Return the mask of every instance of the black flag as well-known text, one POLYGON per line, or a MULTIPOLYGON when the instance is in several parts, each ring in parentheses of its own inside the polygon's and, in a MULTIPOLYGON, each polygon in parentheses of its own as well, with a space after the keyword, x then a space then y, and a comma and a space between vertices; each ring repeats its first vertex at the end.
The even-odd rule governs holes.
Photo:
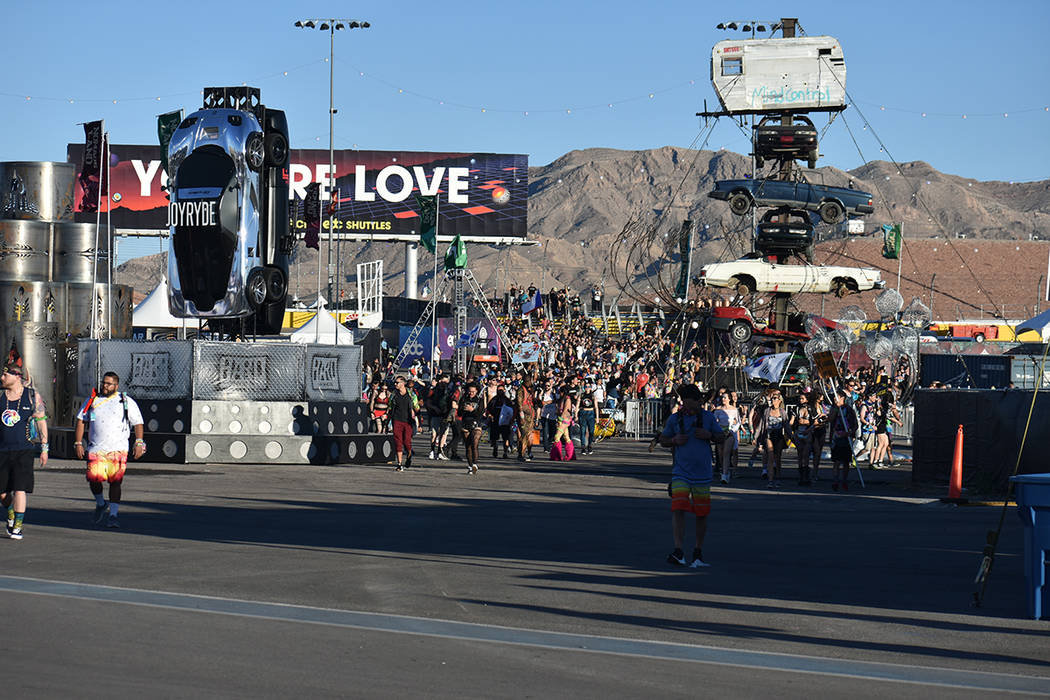
POLYGON ((100 195, 106 195, 104 184, 102 181, 104 169, 103 159, 104 149, 104 140, 103 121, 95 121, 84 124, 85 136, 85 144, 83 160, 79 179, 83 192, 83 197, 80 207, 80 212, 97 212, 100 195))
POLYGON ((320 212, 319 183, 314 182, 306 187, 306 196, 304 200, 304 217, 306 225, 304 240, 305 247, 319 250, 320 212))

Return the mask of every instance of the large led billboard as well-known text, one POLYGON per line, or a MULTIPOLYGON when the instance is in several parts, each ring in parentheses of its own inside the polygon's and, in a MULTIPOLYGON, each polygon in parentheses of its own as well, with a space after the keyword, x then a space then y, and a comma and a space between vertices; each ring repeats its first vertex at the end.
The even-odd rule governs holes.
MULTIPOLYGON (((528 156, 513 154, 338 150, 334 154, 336 189, 333 197, 328 189, 329 151, 321 149, 292 150, 289 165, 283 175, 288 178, 292 227, 299 232, 306 229, 302 206, 308 184, 320 183, 322 231, 327 231, 330 207, 332 211, 334 231, 360 235, 410 235, 419 233, 419 209, 415 195, 437 195, 439 204, 438 232, 442 236, 460 235, 484 238, 527 237, 528 156)), ((114 227, 121 229, 149 230, 168 229, 167 174, 162 171, 159 146, 111 145, 109 195, 102 201, 101 212, 109 210, 114 227)), ((79 166, 83 161, 83 144, 68 144, 67 160, 79 166)), ((95 214, 81 213, 82 194, 78 175, 75 196, 77 219, 94 221, 95 214)))

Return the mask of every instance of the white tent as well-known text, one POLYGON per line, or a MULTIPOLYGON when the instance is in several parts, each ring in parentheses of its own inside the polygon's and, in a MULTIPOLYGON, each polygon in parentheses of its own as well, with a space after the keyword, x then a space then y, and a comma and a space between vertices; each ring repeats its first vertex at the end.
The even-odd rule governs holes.
POLYGON ((185 327, 187 319, 177 318, 170 313, 168 305, 168 283, 165 275, 149 294, 133 311, 133 318, 132 325, 136 327, 155 328, 181 328, 185 327))
POLYGON ((339 323, 335 317, 329 312, 323 306, 314 317, 291 335, 290 341, 300 343, 315 343, 333 345, 353 345, 353 333, 339 323))

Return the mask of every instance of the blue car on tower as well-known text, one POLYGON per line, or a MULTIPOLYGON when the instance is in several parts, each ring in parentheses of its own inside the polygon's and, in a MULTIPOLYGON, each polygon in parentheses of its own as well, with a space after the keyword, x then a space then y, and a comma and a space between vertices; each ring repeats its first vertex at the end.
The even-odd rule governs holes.
POLYGON ((747 179, 717 180, 715 190, 709 193, 709 197, 729 202, 733 214, 744 215, 750 212, 753 206, 789 207, 793 209, 817 212, 823 222, 836 225, 849 217, 874 213, 873 194, 850 188, 837 187, 800 181, 761 180, 747 179))

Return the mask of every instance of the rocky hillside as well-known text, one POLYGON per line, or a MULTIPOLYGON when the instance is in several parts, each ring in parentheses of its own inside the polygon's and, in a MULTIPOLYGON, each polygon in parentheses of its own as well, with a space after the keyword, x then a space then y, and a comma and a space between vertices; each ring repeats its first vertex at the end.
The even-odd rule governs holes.
MULTIPOLYGON (((646 151, 595 149, 572 151, 546 166, 530 168, 529 238, 542 244, 529 247, 469 246, 470 267, 486 290, 532 283, 576 289, 603 281, 612 286, 610 250, 628 221, 639 220, 668 234, 678 229, 683 219, 691 219, 706 240, 698 243, 697 254, 700 262, 736 257, 745 251, 751 218, 732 216, 726 203, 706 197, 717 179, 744 177, 750 173, 750 158, 729 151, 694 151, 670 146, 646 151)), ((906 163, 899 173, 892 163, 875 161, 847 173, 830 167, 811 172, 810 180, 845 186, 853 179, 855 188, 874 193, 877 211, 866 218, 866 231, 873 232, 885 221, 903 221, 906 238, 954 237, 1024 240, 1050 238, 1050 181, 1027 183, 982 182, 940 173, 924 162, 906 163)), ((383 258, 388 295, 403 292, 404 245, 400 243, 342 244, 341 267, 349 289, 357 262, 383 258)), ((141 295, 150 291, 167 266, 163 254, 134 259, 118 268, 117 281, 134 286, 141 295)), ((292 295, 311 298, 316 288, 317 252, 301 248, 290 282, 292 295)), ((423 250, 419 257, 420 288, 429 283, 434 259, 423 250)), ((648 266, 660 253, 655 248, 630 265, 648 266)), ((840 235, 821 225, 824 237, 840 235)))

